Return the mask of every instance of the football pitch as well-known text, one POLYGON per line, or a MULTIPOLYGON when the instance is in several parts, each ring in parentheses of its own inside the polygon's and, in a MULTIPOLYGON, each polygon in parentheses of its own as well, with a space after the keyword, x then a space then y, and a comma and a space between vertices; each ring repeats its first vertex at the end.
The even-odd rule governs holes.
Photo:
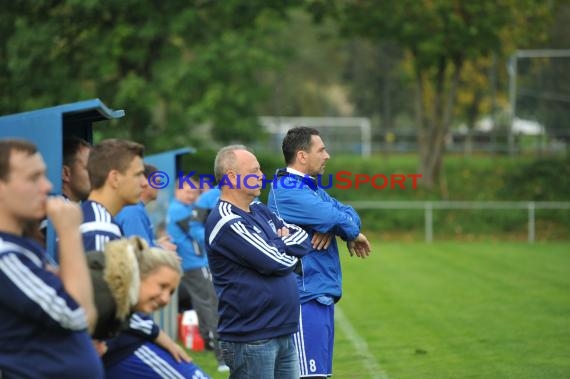
POLYGON ((401 244, 376 241, 373 255, 367 261, 343 258, 344 280, 344 297, 339 304, 341 311, 337 318, 334 370, 335 378, 379 378, 402 379, 423 378, 448 379, 465 378, 570 378, 570 243, 527 244, 523 243, 465 243, 454 242, 401 244))
MULTIPOLYGON (((570 378, 570 242, 544 243, 469 242, 404 243, 373 241, 373 254, 367 259, 350 258, 343 252, 344 294, 337 307, 335 352, 333 377, 340 379, 447 379, 570 378)), ((193 354, 195 360, 217 379, 228 376, 217 374, 211 354, 193 354)))

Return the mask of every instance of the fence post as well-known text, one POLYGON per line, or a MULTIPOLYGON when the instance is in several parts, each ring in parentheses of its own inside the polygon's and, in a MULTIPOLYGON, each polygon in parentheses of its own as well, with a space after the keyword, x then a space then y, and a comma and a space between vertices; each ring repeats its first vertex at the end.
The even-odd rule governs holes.
POLYGON ((532 244, 535 240, 535 203, 533 202, 529 202, 528 205, 528 242, 532 244))
POLYGON ((433 239, 433 221, 432 202, 427 202, 424 204, 425 208, 425 236, 426 242, 432 243, 433 239))

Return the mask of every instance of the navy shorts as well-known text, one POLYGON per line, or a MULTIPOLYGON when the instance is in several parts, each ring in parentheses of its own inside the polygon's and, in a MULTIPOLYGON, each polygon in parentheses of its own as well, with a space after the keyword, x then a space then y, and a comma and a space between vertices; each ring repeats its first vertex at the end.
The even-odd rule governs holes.
POLYGON ((332 376, 332 368, 334 337, 334 304, 328 305, 322 304, 315 300, 301 304, 301 308, 298 332, 294 334, 294 339, 299 359, 301 377, 328 376, 332 376))

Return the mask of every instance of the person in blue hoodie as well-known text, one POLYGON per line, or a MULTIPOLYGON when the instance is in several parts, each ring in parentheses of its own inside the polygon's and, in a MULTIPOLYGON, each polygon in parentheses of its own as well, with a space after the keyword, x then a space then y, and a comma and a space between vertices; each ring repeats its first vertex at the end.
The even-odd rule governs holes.
POLYGON ((289 130, 282 143, 282 149, 287 167, 278 171, 272 185, 268 199, 268 207, 286 222, 298 224, 305 229, 311 238, 312 246, 311 252, 302 258, 304 276, 297 279, 301 305, 301 312, 298 332, 295 339, 299 356, 301 377, 324 378, 332 375, 332 363, 334 339, 334 304, 340 300, 342 292, 342 281, 340 260, 336 237, 346 241, 350 254, 364 258, 370 254, 370 245, 366 237, 360 232, 361 222, 357 212, 351 207, 331 197, 319 184, 318 176, 324 173, 326 163, 330 157, 316 128, 298 127, 289 130))
POLYGON ((263 378, 297 379, 299 375, 298 360, 293 341, 293 334, 297 331, 299 315, 299 301, 294 270, 300 270, 299 259, 310 250, 310 242, 306 232, 295 225, 286 224, 260 202, 252 202, 260 193, 263 173, 255 156, 242 145, 231 145, 221 149, 216 156, 214 168, 216 179, 221 187, 221 198, 207 218, 205 226, 205 242, 214 284, 219 301, 219 321, 218 330, 223 357, 230 369, 230 379, 263 378))
POLYGON ((217 305, 217 297, 212 283, 210 270, 208 266, 208 261, 204 247, 204 224, 198 220, 198 213, 195 207, 195 203, 200 193, 198 182, 191 179, 187 181, 181 181, 175 190, 175 197, 170 204, 167 213, 167 225, 166 229, 176 247, 182 264, 182 268, 184 273, 178 291, 178 298, 180 311, 188 310, 190 305, 197 313, 199 331, 205 343, 207 349, 213 350, 218 362, 218 371, 224 372, 228 370, 222 358, 218 342, 217 327, 218 322, 217 305))
POLYGON ((120 227, 125 236, 141 236, 151 247, 160 247, 167 250, 176 251, 176 246, 170 242, 170 236, 164 236, 156 240, 155 237, 154 227, 151 221, 148 213, 146 209, 147 204, 157 199, 160 190, 149 184, 149 179, 153 173, 158 171, 157 167, 153 165, 144 163, 144 173, 145 181, 143 185, 143 189, 140 195, 140 201, 136 204, 132 204, 124 206, 115 217, 115 221, 120 227))

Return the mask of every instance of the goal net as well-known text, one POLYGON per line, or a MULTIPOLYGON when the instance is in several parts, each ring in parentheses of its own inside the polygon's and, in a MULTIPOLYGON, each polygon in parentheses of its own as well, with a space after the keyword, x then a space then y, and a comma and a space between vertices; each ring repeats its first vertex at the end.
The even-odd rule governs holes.
POLYGON ((511 76, 510 91, 513 125, 521 120, 529 121, 528 127, 539 128, 541 133, 545 138, 544 142, 548 145, 549 150, 557 148, 564 150, 570 141, 570 50, 520 50, 511 57, 509 71, 511 76))
POLYGON ((366 118, 340 117, 260 117, 260 122, 269 136, 270 136, 268 146, 271 151, 276 151, 281 152, 281 145, 284 137, 289 129, 302 126, 314 128, 318 130, 330 153, 358 154, 364 157, 370 156, 371 150, 371 139, 370 120, 366 118))

